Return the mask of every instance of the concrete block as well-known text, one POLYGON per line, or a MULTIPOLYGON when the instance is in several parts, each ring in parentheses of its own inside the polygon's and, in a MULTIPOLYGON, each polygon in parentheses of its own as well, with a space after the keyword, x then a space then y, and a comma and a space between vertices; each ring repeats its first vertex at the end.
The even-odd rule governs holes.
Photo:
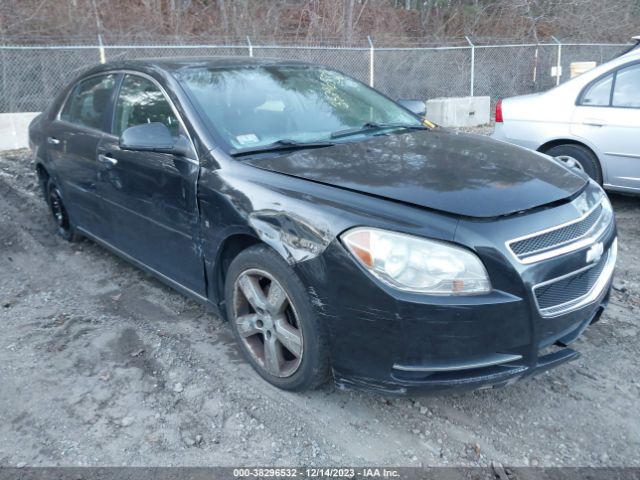
POLYGON ((0 150, 6 150, 24 148, 28 148, 28 125, 39 112, 22 112, 20 113, 0 113, 0 150))
POLYGON ((426 118, 435 123, 447 127, 473 127, 490 123, 490 97, 486 96, 475 96, 473 97, 462 97, 436 98, 427 100, 426 105, 427 111, 426 118))

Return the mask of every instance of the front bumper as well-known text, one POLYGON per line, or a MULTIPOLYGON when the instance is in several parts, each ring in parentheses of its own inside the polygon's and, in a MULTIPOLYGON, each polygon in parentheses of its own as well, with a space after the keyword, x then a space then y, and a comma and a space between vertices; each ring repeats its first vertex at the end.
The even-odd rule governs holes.
POLYGON ((351 374, 343 375, 340 370, 334 370, 334 379, 338 387, 372 391, 384 395, 426 395, 446 391, 461 391, 488 388, 496 388, 505 386, 527 377, 539 374, 580 357, 580 353, 567 346, 580 336, 587 326, 597 321, 604 310, 608 297, 607 291, 607 297, 598 307, 593 315, 577 325, 575 329, 553 343, 554 351, 549 347, 539 350, 538 355, 527 358, 515 355, 513 360, 491 365, 492 361, 498 357, 490 355, 473 359, 467 358, 458 363, 452 363, 436 372, 431 366, 422 369, 417 364, 412 370, 405 366, 393 365, 390 381, 383 381, 351 374), (468 366, 474 362, 478 364, 468 366))
MULTIPOLYGON (((577 270, 579 262, 584 262, 584 251, 579 251, 536 265, 515 267, 513 261, 505 255, 487 252, 483 259, 494 285, 494 291, 487 295, 463 297, 428 297, 402 292, 386 287, 364 273, 339 243, 334 241, 320 257, 298 265, 299 272, 307 284, 312 303, 329 336, 334 377, 338 386, 361 389, 392 395, 424 394, 447 390, 465 390, 507 385, 525 377, 537 374, 579 357, 579 353, 568 347, 591 324, 598 320, 608 302, 611 285, 612 273, 599 285, 599 291, 588 303, 562 315, 544 317, 536 305, 533 288, 541 279, 557 277, 568 271, 577 270)), ((606 252, 612 247, 616 233, 614 225, 601 240, 606 252)))

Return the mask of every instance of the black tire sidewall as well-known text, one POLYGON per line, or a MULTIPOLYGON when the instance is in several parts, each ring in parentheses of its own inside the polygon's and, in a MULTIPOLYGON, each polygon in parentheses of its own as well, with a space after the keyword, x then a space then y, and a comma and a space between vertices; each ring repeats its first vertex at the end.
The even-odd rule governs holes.
POLYGON ((55 190, 64 209, 68 224, 68 228, 62 228, 56 224, 56 230, 57 234, 67 241, 72 242, 77 241, 77 236, 71 220, 69 216, 68 210, 65 204, 60 190, 53 180, 49 179, 46 185, 46 198, 51 214, 53 210, 51 202, 51 193, 55 190))
POLYGON ((293 391, 301 391, 315 388, 325 382, 328 376, 328 352, 325 332, 318 321, 303 284, 292 268, 277 253, 267 246, 259 245, 248 248, 240 253, 232 262, 228 269, 225 281, 225 291, 226 311, 233 334, 244 357, 248 361, 261 377, 270 383, 282 389, 293 391), (286 291, 295 308, 300 323, 302 328, 304 349, 301 363, 297 371, 289 377, 283 378, 271 375, 260 366, 246 349, 236 327, 233 309, 233 301, 234 287, 236 280, 242 272, 253 268, 266 271, 276 279, 286 291))
POLYGON ((565 155, 573 158, 580 163, 583 168, 585 173, 594 180, 601 185, 603 182, 601 168, 598 159, 586 148, 579 145, 566 144, 553 147, 545 152, 548 155, 555 157, 565 155))

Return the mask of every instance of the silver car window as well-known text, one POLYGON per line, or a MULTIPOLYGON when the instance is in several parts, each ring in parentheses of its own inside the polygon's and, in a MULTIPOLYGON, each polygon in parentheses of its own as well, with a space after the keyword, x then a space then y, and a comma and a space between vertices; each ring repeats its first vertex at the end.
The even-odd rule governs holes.
POLYGON ((621 69, 617 73, 613 95, 613 107, 631 107, 640 108, 640 65, 635 65, 621 69))
POLYGON ((592 84, 584 94, 582 100, 582 105, 593 106, 610 106, 611 91, 613 80, 613 73, 592 84))

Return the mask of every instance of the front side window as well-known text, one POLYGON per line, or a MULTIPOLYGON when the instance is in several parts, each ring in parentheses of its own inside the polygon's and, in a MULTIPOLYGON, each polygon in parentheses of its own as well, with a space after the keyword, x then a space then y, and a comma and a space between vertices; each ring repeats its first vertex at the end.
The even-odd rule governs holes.
POLYGON ((587 89, 582 98, 581 104, 587 106, 610 106, 611 91, 613 80, 613 74, 611 74, 597 81, 587 89))
POLYGON ((618 70, 613 93, 613 107, 625 107, 640 108, 640 65, 635 65, 618 70))
POLYGON ((80 82, 72 91, 63 108, 60 114, 60 118, 65 121, 79 125, 96 129, 104 130, 105 120, 105 114, 108 109, 116 81, 116 77, 113 73, 108 75, 96 76, 80 82))
POLYGON ((125 129, 141 124, 158 122, 166 125, 174 137, 178 136, 180 129, 179 123, 169 103, 162 92, 151 80, 135 75, 126 75, 121 86, 115 108, 113 134, 120 136, 125 129))
POLYGON ((374 90, 357 81, 338 72, 316 67, 275 65, 255 67, 217 68, 196 67, 177 71, 175 75, 197 105, 210 125, 230 148, 237 149, 261 147, 283 139, 301 142, 312 142, 330 139, 333 133, 362 127, 368 124, 400 124, 420 126, 421 120, 374 90))

